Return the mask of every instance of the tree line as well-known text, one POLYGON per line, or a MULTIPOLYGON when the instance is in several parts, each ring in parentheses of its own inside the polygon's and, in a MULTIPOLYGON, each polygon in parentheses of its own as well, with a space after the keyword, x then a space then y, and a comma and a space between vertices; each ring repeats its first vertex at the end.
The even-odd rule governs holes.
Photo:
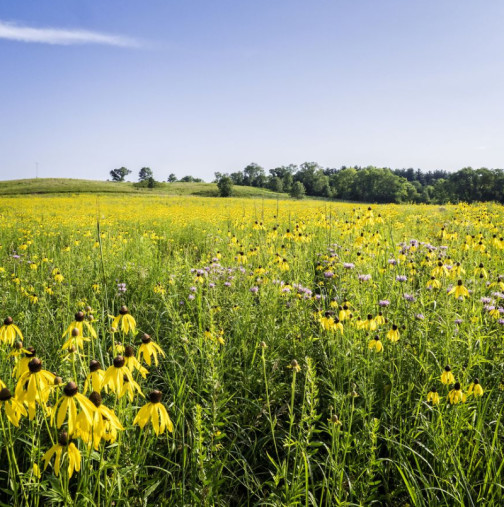
POLYGON ((488 201, 504 202, 504 173, 502 169, 473 168, 467 167, 452 173, 442 170, 424 172, 414 168, 402 169, 379 168, 374 166, 358 167, 325 168, 314 162, 306 162, 298 166, 293 164, 270 169, 268 175, 262 167, 255 163, 248 164, 243 170, 229 174, 215 173, 216 183, 227 177, 232 184, 266 188, 276 192, 285 192, 295 197, 301 197, 304 193, 311 196, 357 201, 383 203, 434 203, 488 201))
MULTIPOLYGON (((362 167, 358 166, 334 168, 325 168, 314 162, 306 162, 298 166, 292 164, 271 169, 267 172, 259 164, 251 163, 241 171, 226 173, 215 172, 215 179, 221 196, 232 195, 234 185, 269 189, 275 192, 288 194, 301 199, 304 195, 345 200, 382 203, 433 203, 489 201, 504 202, 504 170, 483 168, 475 169, 468 167, 452 173, 442 170, 424 172, 419 169, 400 169, 380 168, 372 166, 362 167)), ((148 167, 144 167, 139 170, 137 186, 152 188, 159 184, 154 178, 153 171, 148 167)), ((112 181, 123 181, 132 171, 124 167, 110 171, 112 181)), ((203 180, 189 175, 178 179, 172 172, 167 179, 167 183, 182 182, 203 182, 203 180)))

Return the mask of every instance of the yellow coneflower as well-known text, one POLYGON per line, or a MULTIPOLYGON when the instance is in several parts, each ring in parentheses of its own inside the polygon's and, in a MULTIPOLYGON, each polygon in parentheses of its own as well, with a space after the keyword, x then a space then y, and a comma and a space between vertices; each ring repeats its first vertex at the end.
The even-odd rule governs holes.
POLYGON ((448 292, 448 296, 449 295, 453 294, 457 299, 460 298, 469 297, 469 292, 467 288, 463 285, 463 281, 459 279, 456 286, 455 286, 448 292))
POLYGON ((333 332, 338 331, 343 335, 343 326, 338 318, 334 314, 334 312, 330 311, 326 311, 324 314, 319 316, 319 321, 324 330, 333 332))
POLYGON ((122 392, 124 384, 124 377, 126 376, 131 383, 133 379, 130 369, 125 366, 125 360, 123 356, 118 356, 113 360, 113 364, 106 370, 104 377, 103 383, 103 387, 109 387, 112 391, 118 395, 122 392))
POLYGON ((397 342, 398 341, 400 337, 398 329, 398 326, 394 324, 390 330, 388 332, 386 336, 389 340, 393 342, 397 342))
POLYGON ((484 392, 482 387, 478 378, 476 378, 473 383, 471 383, 468 389, 467 395, 469 396, 474 394, 475 397, 479 397, 483 396, 484 392))
POLYGON ((437 265, 436 266, 431 272, 431 276, 435 278, 439 278, 443 276, 448 276, 449 272, 448 268, 444 265, 442 261, 438 261, 437 265))
POLYGON ((22 374, 18 381, 15 391, 15 397, 20 401, 26 404, 28 408, 29 419, 32 420, 35 416, 35 404, 37 401, 40 405, 45 406, 56 378, 54 374, 42 369, 42 363, 39 358, 33 357, 28 364, 28 371, 22 374))
POLYGON ((335 426, 341 426, 342 424, 337 415, 335 414, 334 414, 327 420, 330 422, 335 426))
POLYGON ((64 458, 64 454, 65 450, 68 461, 68 475, 70 479, 75 471, 80 471, 81 463, 81 455, 78 449, 73 442, 69 442, 68 432, 62 432, 59 437, 58 442, 54 445, 44 454, 42 459, 45 461, 44 470, 46 469, 53 456, 56 455, 54 466, 54 471, 56 476, 59 475, 61 463, 64 458))
POLYGON ((13 347, 17 336, 22 341, 24 340, 22 332, 16 324, 14 324, 12 317, 8 316, 4 321, 4 324, 0 328, 0 341, 13 347))
POLYGON ((21 342, 16 342, 15 347, 10 353, 8 357, 14 357, 16 362, 14 368, 12 372, 12 376, 18 380, 28 369, 28 365, 30 361, 36 355, 35 349, 31 346, 24 348, 21 342), (22 354, 24 357, 19 358, 22 354))
POLYGON ((350 318, 351 314, 351 309, 350 304, 348 301, 344 301, 340 309, 338 316, 339 320, 342 321, 346 320, 346 319, 350 318))
POLYGON ((484 266, 481 262, 477 268, 475 268, 474 273, 475 275, 481 277, 479 278, 483 278, 487 279, 488 278, 488 274, 484 266))
POLYGON ((382 352, 383 350, 383 345, 378 335, 376 335, 373 339, 369 341, 368 346, 369 349, 372 350, 374 349, 377 352, 382 352))
POLYGON ((126 365, 133 373, 136 369, 144 379, 149 372, 146 368, 142 366, 135 356, 134 348, 130 345, 125 347, 124 356, 126 365))
POLYGON ((100 441, 103 440, 113 443, 117 437, 117 431, 123 431, 124 428, 117 417, 113 410, 103 405, 101 395, 94 390, 89 397, 89 401, 94 405, 93 417, 90 423, 82 411, 77 417, 76 426, 76 434, 88 445, 92 444, 95 450, 98 450, 100 441))
POLYGON ((138 424, 142 430, 151 419, 154 432, 158 435, 163 433, 167 428, 169 432, 173 432, 173 425, 166 409, 161 402, 162 394, 160 391, 156 390, 150 393, 149 398, 150 402, 143 406, 139 411, 134 419, 133 424, 138 424))
POLYGON ((67 340, 62 346, 62 350, 68 350, 73 349, 76 351, 84 348, 84 341, 90 341, 90 339, 83 337, 79 328, 76 327, 72 329, 70 336, 67 340))
POLYGON ((366 330, 373 331, 377 329, 377 324, 375 319, 374 319, 372 314, 368 314, 367 319, 361 321, 357 323, 358 329, 362 329, 366 330))
POLYGON ((9 389, 4 386, 0 391, 0 411, 3 407, 9 421, 15 426, 18 427, 21 416, 27 416, 27 413, 22 403, 18 401, 15 397, 13 397, 9 389))
POLYGON ((123 386, 121 391, 118 395, 119 400, 122 397, 127 394, 130 400, 133 401, 135 392, 138 392, 143 398, 144 396, 138 383, 132 379, 131 381, 126 375, 123 378, 123 386))
POLYGON ((382 325, 386 323, 386 321, 385 317, 384 317, 382 312, 379 312, 377 316, 376 315, 375 320, 377 324, 378 325, 382 325))
POLYGON ((62 396, 58 401, 53 410, 53 420, 56 416, 56 425, 58 429, 62 426, 66 416, 68 416, 67 424, 69 433, 72 434, 74 433, 77 414, 77 402, 89 422, 91 422, 94 409, 94 407, 88 399, 79 392, 76 382, 71 381, 63 388, 62 396))
POLYGON ((436 405, 440 403, 440 397, 438 393, 436 388, 433 388, 428 392, 427 397, 427 402, 431 402, 434 405, 436 405))
POLYGON ((442 383, 447 385, 451 384, 455 382, 455 378, 452 372, 451 371, 451 367, 448 365, 446 365, 443 372, 441 376, 441 381, 442 383))
POLYGON ((152 341, 150 335, 144 334, 142 337, 142 344, 139 348, 138 353, 138 357, 142 356, 147 365, 150 366, 151 364, 151 357, 155 358, 154 359, 155 366, 158 366, 158 354, 164 357, 165 355, 164 351, 160 347, 159 345, 152 341))
POLYGON ((465 402, 466 400, 466 396, 462 391, 460 382, 456 382, 452 390, 451 389, 447 397, 447 398, 451 404, 457 404, 461 402, 465 402))
POLYGON ((440 281, 438 280, 433 276, 431 276, 430 280, 427 282, 426 287, 429 288, 436 289, 440 289, 442 285, 440 281))
POLYGON ((119 329, 119 325, 120 323, 120 328, 123 333, 127 334, 131 331, 132 334, 135 334, 136 330, 136 322, 134 318, 130 315, 127 307, 124 304, 120 309, 119 314, 114 319, 112 323, 112 328, 119 329))
POLYGON ((92 391, 102 392, 101 391, 103 385, 104 377, 105 373, 101 366, 100 362, 96 360, 90 360, 90 372, 87 376, 85 381, 83 390, 84 394, 86 394, 90 386, 92 391))
POLYGON ((81 336, 85 337, 85 331, 87 331, 92 338, 97 338, 97 334, 95 330, 88 320, 86 320, 86 315, 81 310, 75 314, 75 320, 69 325, 65 331, 62 336, 63 338, 67 335, 71 334, 73 331, 73 329, 78 329, 81 336))

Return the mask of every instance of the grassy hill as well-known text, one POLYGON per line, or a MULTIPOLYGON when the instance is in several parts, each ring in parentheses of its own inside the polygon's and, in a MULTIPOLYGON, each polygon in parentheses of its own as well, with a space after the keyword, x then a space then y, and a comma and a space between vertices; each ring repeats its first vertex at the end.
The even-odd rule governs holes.
MULTIPOLYGON (((117 182, 62 178, 39 178, 35 179, 9 180, 0 182, 0 195, 43 194, 72 193, 120 193, 158 195, 188 195, 212 197, 218 196, 217 184, 211 183, 160 183, 155 189, 140 188, 129 182, 117 182)), ((264 189, 252 187, 235 186, 233 196, 238 197, 267 198, 287 198, 287 194, 277 193, 264 189)))

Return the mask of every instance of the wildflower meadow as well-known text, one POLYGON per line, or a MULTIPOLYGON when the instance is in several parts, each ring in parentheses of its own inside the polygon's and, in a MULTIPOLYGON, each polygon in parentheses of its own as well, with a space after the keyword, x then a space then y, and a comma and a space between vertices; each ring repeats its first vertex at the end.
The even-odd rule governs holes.
POLYGON ((420 205, 375 205, 309 201, 83 194, 57 196, 5 197, 0 200, 0 443, 0 501, 6 505, 222 505, 320 506, 355 505, 503 505, 504 430, 501 421, 504 397, 504 208, 498 204, 420 205))

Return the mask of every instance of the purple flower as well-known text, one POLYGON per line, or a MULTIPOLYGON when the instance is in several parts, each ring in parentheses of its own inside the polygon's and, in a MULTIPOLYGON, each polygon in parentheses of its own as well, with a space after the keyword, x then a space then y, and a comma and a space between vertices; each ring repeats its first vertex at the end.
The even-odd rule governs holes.
POLYGON ((332 278, 334 275, 335 274, 331 271, 325 271, 324 273, 324 277, 327 278, 332 278))
POLYGON ((347 262, 343 264, 343 267, 346 269, 352 269, 356 266, 355 265, 354 263, 347 263, 347 262))
POLYGON ((504 325, 504 319, 498 319, 498 324, 503 325, 504 325))
POLYGON ((397 265, 397 260, 392 258, 393 259, 389 259, 388 262, 389 265, 393 265, 393 266, 397 265))
POLYGON ((250 288, 250 292, 255 293, 257 293, 259 290, 260 289, 256 286, 252 286, 254 287, 250 288))
POLYGON ((424 318, 425 318, 423 314, 419 313, 420 314, 416 314, 415 317, 418 320, 424 320, 424 318))
POLYGON ((379 304, 380 307, 388 307, 390 305, 390 301, 388 300, 380 300, 378 304, 379 304))
POLYGON ((407 276, 403 275, 400 275, 396 276, 396 281, 402 282, 406 282, 407 280, 407 276))
POLYGON ((369 281, 371 279, 371 275, 369 274, 362 274, 358 276, 359 281, 369 281))
POLYGON ((455 319, 454 323, 458 325, 462 324, 463 320, 461 319, 455 319))
POLYGON ((492 303, 492 299, 488 297, 483 297, 480 299, 481 303, 486 304, 490 304, 492 303))
POLYGON ((195 298, 194 294, 189 294, 188 299, 190 300, 194 300, 195 298))
POLYGON ((409 302, 413 302, 415 301, 415 297, 412 295, 405 293, 403 296, 405 300, 409 302))
POLYGON ((197 290, 198 289, 194 286, 193 286, 188 289, 192 292, 196 292, 197 290))
POLYGON ((214 288, 215 287, 215 283, 209 283, 209 288, 214 288))
POLYGON ((231 283, 230 282, 226 282, 225 281, 224 286, 229 287, 231 286, 231 283))

